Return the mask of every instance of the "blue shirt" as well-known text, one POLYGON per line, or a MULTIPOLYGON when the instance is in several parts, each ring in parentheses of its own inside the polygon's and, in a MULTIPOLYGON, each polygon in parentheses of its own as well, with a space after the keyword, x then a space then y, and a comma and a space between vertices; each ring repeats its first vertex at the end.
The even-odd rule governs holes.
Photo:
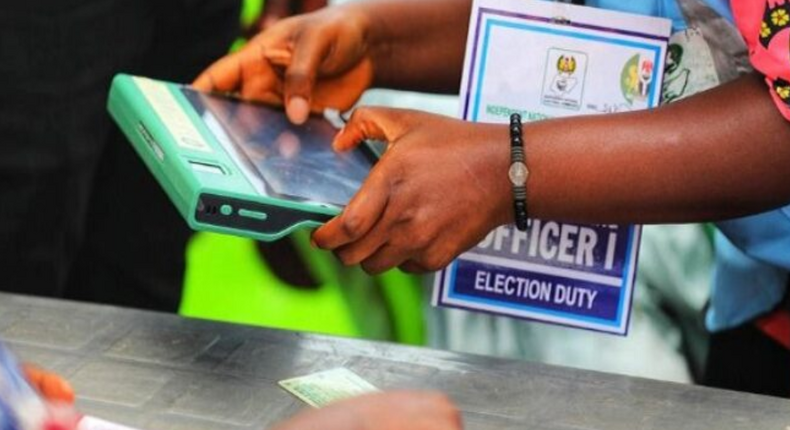
MULTIPOLYGON (((714 273, 710 307, 705 319, 708 330, 717 331, 735 327, 769 311, 780 303, 786 292, 790 270, 790 205, 783 208, 744 218, 718 223, 719 231, 716 238, 716 265, 714 273)), ((686 28, 684 17, 675 0, 588 0, 587 4, 591 6, 668 18, 673 21, 673 31, 680 31, 686 28)), ((709 7, 733 23, 733 18, 728 0, 705 0, 709 7)))
POLYGON ((638 14, 661 17, 671 19, 673 23, 673 31, 680 31, 685 29, 686 25, 682 13, 675 0, 587 0, 585 4, 589 6, 638 14))

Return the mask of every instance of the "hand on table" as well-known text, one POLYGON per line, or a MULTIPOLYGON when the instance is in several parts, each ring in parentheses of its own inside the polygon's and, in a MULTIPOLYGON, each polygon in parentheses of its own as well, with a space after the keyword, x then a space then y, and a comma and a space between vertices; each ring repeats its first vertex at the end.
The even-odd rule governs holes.
POLYGON ((282 20, 252 39, 244 48, 219 60, 202 73, 193 84, 200 91, 238 92, 242 98, 274 105, 285 105, 288 116, 294 123, 301 124, 306 120, 310 112, 322 112, 326 107, 344 111, 352 107, 373 81, 373 68, 367 49, 366 37, 368 22, 363 14, 355 12, 353 8, 336 7, 282 20))
POLYGON ((402 391, 371 394, 335 403, 323 408, 304 412, 276 426, 271 430, 308 430, 312 429, 335 430, 462 430, 461 414, 443 394, 411 391, 402 391))
POLYGON ((375 274, 399 265, 405 271, 417 273, 441 269, 457 256, 479 242, 495 227, 512 221, 512 193, 507 174, 510 159, 508 126, 470 123, 446 117, 414 111, 380 108, 359 108, 353 114, 350 121, 334 140, 335 150, 349 150, 365 139, 383 140, 388 143, 387 151, 371 171, 364 184, 342 213, 314 233, 313 240, 318 247, 331 250, 347 265, 360 264, 368 273, 375 274))

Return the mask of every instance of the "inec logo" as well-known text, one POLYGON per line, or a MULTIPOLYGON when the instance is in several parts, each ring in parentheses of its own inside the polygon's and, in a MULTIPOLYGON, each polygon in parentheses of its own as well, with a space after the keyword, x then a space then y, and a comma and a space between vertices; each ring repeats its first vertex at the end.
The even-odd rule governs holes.
POLYGON ((621 74, 621 87, 622 93, 626 101, 631 105, 635 103, 646 103, 651 91, 653 84, 653 73, 655 66, 653 61, 642 57, 640 54, 636 54, 626 62, 621 74))
POLYGON ((558 94, 569 94, 574 88, 578 81, 574 76, 577 67, 577 63, 575 57, 571 55, 567 56, 561 55, 557 61, 556 67, 557 71, 551 87, 551 91, 558 94))
POLYGON ((580 52, 554 48, 549 49, 543 86, 542 103, 547 106, 575 110, 579 110, 582 104, 587 66, 587 54, 580 52))

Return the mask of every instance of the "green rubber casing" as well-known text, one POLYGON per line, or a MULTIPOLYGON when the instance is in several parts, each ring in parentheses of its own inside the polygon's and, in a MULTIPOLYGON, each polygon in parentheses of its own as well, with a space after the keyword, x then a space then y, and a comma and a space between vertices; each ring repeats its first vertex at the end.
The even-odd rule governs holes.
POLYGON ((108 110, 143 161, 192 229, 242 236, 264 241, 274 241, 298 229, 318 227, 339 213, 343 208, 334 205, 283 199, 259 194, 231 156, 208 128, 182 93, 178 84, 120 74, 113 79, 108 101, 108 110), (222 169, 222 174, 196 169, 195 165, 207 167, 211 170, 222 169))

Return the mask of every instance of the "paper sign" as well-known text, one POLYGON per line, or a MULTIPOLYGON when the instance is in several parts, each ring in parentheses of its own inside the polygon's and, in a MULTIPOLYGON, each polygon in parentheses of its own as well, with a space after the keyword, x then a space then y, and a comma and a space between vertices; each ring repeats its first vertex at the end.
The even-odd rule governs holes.
POLYGON ((318 408, 325 406, 336 401, 354 397, 364 394, 380 391, 377 388, 347 368, 339 368, 296 378, 280 381, 279 385, 309 405, 318 408))
MULTIPOLYGON (((672 24, 667 20, 537 0, 475 0, 472 10, 461 93, 461 118, 471 121, 506 123, 513 112, 519 112, 525 121, 580 115, 612 113, 650 108, 659 105, 667 44, 672 24)), ((511 226, 500 227, 474 248, 461 256, 435 277, 434 305, 491 313, 625 335, 628 327, 641 227, 625 225, 583 225, 531 219, 528 231, 522 233, 511 226)))

